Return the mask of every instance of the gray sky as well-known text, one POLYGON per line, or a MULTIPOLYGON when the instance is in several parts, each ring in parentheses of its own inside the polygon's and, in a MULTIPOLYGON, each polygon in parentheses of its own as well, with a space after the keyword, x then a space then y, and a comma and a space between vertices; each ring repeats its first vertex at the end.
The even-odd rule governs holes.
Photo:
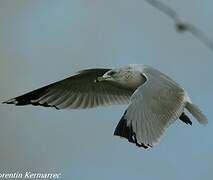
MULTIPOLYGON (((65 78, 82 69, 96 67, 116 67, 133 63, 146 64, 156 67, 183 85, 190 95, 194 103, 199 105, 209 119, 209 124, 205 127, 201 126, 193 119, 193 126, 189 127, 178 121, 167 130, 159 145, 148 151, 137 147, 120 138, 111 136, 126 106, 116 106, 85 110, 59 111, 49 108, 27 106, 21 107, 0 104, 0 144, 0 173, 7 172, 23 172, 27 171, 50 172, 61 172, 63 179, 97 180, 102 179, 142 179, 151 180, 155 179, 170 180, 189 179, 198 180, 202 179, 209 180, 213 179, 213 143, 212 139, 213 133, 213 126, 211 120, 213 116, 211 109, 213 88, 212 81, 213 54, 199 41, 189 34, 180 35, 175 32, 171 20, 157 10, 151 7, 142 0, 54 0, 0 0, 0 76, 1 86, 0 101, 5 100, 56 81, 65 78)), ((164 0, 190 21, 196 24, 213 39, 212 8, 213 4, 212 0, 178 0, 174 1, 164 0)))

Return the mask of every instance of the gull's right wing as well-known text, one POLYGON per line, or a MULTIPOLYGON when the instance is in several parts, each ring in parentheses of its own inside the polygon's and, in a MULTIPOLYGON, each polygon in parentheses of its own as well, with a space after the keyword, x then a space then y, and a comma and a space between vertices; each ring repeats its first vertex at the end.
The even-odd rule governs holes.
POLYGON ((130 103, 128 107, 116 128, 114 134, 115 135, 127 138, 129 142, 135 143, 137 146, 146 148, 151 147, 159 142, 160 138, 163 134, 166 128, 177 119, 180 117, 183 112, 185 105, 185 91, 171 79, 158 71, 150 69, 148 73, 144 73, 147 78, 147 82, 138 87, 138 88, 133 94, 130 100, 130 103))

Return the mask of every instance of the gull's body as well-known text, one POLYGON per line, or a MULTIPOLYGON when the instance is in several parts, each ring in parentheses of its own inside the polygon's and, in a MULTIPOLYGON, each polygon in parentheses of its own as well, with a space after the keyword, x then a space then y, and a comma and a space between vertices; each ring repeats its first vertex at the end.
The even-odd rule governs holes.
POLYGON ((188 124, 192 124, 191 120, 187 116, 184 112, 185 108, 197 119, 200 124, 207 124, 207 119, 198 108, 191 101, 187 93, 180 85, 164 74, 157 70, 151 67, 142 65, 130 65, 125 67, 116 69, 90 69, 81 71, 77 74, 61 81, 49 85, 23 95, 4 102, 8 104, 22 105, 26 105, 30 104, 35 105, 39 105, 47 107, 54 107, 58 109, 71 108, 69 109, 84 108, 91 108, 103 105, 122 104, 128 104, 128 108, 126 110, 115 130, 114 135, 120 136, 128 139, 129 142, 134 143, 138 146, 146 148, 157 144, 165 129, 176 120, 179 119, 188 124))

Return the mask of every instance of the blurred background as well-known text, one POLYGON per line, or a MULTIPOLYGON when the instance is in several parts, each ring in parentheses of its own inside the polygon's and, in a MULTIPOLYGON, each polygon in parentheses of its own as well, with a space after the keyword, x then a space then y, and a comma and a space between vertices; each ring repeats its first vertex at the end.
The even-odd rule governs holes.
MULTIPOLYGON (((212 98, 213 86, 212 81, 213 53, 189 33, 179 34, 174 30, 173 22, 166 16, 142 0, 31 0, 0 0, 0 102, 67 77, 84 68, 103 67, 118 67, 128 64, 134 63, 151 65, 169 75, 183 86, 189 93, 194 103, 199 105, 210 121, 206 127, 201 126, 193 119, 193 127, 187 126, 179 121, 168 128, 160 144, 152 149, 147 150, 141 149, 123 139, 113 136, 113 132, 127 105, 121 106, 101 107, 96 109, 86 110, 57 110, 49 108, 28 106, 24 107, 17 107, 10 105, 0 104, 0 173, 19 172, 57 172, 62 173, 62 179, 94 180, 123 179, 170 180, 189 179, 198 180, 202 179, 209 180, 213 179, 213 149, 212 98)), ((199 27, 213 39, 212 8, 213 0, 161 0, 175 9, 184 17, 199 27)))

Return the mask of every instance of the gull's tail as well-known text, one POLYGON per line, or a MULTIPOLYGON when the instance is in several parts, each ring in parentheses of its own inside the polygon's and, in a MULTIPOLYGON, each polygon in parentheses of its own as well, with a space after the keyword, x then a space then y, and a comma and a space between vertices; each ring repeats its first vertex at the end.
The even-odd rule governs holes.
POLYGON ((186 109, 197 119, 200 124, 204 124, 204 125, 208 123, 208 119, 207 118, 201 111, 198 107, 190 102, 187 102, 186 105, 186 109))

